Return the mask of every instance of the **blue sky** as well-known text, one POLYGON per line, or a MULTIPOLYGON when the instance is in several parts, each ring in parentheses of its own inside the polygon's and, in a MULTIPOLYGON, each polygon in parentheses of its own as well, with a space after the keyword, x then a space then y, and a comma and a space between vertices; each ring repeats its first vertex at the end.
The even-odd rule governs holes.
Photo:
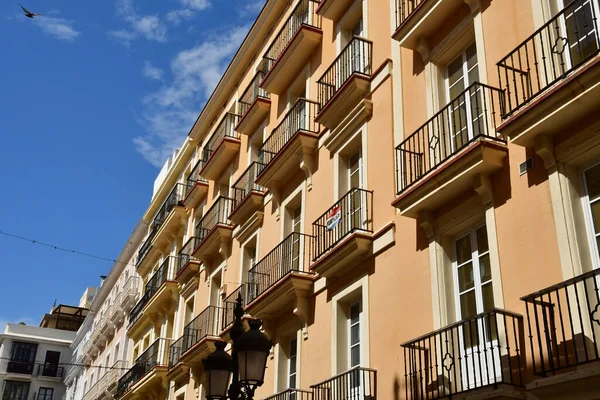
MULTIPOLYGON (((166 157, 181 143, 263 4, 264 0, 116 0, 77 2, 70 0, 17 0, 0 2, 0 230, 111 258, 116 257, 150 200, 153 181, 166 157), (47 13, 45 17, 29 19, 22 14, 18 1, 33 13, 47 13)), ((85 287, 99 284, 99 276, 108 272, 110 263, 61 252, 0 235, 0 330, 6 321, 37 324, 54 303, 76 304, 85 287)))

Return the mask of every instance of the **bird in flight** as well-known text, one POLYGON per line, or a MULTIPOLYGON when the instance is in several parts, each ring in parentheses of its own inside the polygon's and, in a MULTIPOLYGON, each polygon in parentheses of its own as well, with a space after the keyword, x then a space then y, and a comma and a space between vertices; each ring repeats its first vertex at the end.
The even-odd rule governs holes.
POLYGON ((25 14, 25 16, 29 18, 33 18, 37 16, 43 16, 46 14, 41 14, 33 13, 31 12, 21 5, 20 6, 25 14))

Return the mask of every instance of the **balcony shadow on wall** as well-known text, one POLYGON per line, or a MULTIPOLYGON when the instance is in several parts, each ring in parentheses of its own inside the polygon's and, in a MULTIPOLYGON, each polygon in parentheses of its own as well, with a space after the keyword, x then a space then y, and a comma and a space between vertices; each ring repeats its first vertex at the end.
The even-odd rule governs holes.
POLYGON ((548 172, 544 165, 542 158, 538 156, 532 148, 526 148, 526 159, 533 158, 533 168, 526 172, 527 175, 528 187, 536 186, 548 180, 548 172))
POLYGON ((417 76, 424 72, 425 63, 424 62, 421 55, 418 51, 412 51, 413 59, 413 76, 417 76))
POLYGON ((350 268, 342 275, 335 278, 328 278, 326 292, 327 290, 327 301, 329 302, 332 300, 333 296, 353 283, 365 275, 372 275, 375 271, 375 265, 374 258, 371 258, 364 261, 359 265, 353 266, 349 265, 350 268))

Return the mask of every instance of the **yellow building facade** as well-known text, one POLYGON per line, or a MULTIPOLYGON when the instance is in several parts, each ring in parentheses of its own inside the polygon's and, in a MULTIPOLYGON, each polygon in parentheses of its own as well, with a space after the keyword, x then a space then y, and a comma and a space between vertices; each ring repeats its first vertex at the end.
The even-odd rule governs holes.
POLYGON ((257 398, 277 400, 492 398, 598 398, 600 314, 597 201, 600 196, 599 79, 598 0, 296 0, 287 2, 268 0, 169 167, 143 218, 150 227, 135 259, 143 290, 128 319, 127 334, 132 341, 132 367, 118 380, 118 399, 194 399, 206 396, 201 360, 214 350, 216 340, 228 340, 234 300, 241 293, 248 316, 259 318, 274 344, 257 398))

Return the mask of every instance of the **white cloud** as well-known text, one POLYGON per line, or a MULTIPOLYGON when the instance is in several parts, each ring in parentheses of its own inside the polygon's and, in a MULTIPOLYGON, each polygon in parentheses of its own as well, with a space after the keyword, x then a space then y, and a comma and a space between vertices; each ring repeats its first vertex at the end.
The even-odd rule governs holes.
POLYGON ((130 25, 130 29, 124 29, 109 31, 108 35, 125 45, 129 45, 133 40, 140 36, 148 40, 163 43, 167 41, 167 28, 156 15, 138 15, 136 11, 132 0, 118 0, 116 4, 117 12, 122 19, 130 25))
POLYGON ((195 47, 181 51, 172 60, 170 65, 171 81, 163 85, 159 90, 146 96, 143 100, 143 110, 139 121, 146 127, 146 135, 133 139, 136 149, 153 165, 160 167, 175 147, 179 147, 192 126, 201 108, 212 92, 219 81, 232 56, 234 55, 250 27, 244 26, 227 30, 229 34, 209 37, 195 47))
POLYGON ((243 17, 256 17, 265 4, 265 0, 258 0, 250 1, 244 0, 242 5, 236 8, 237 12, 243 17))
POLYGON ((61 40, 72 41, 80 35, 80 32, 73 28, 73 22, 63 18, 48 16, 44 16, 33 19, 36 25, 40 27, 43 32, 49 35, 54 38, 61 40))
POLYGON ((159 68, 154 66, 148 61, 146 61, 142 69, 142 73, 144 77, 155 80, 161 80, 164 72, 163 70, 159 68))
POLYGON ((191 9, 199 11, 203 10, 209 7, 211 3, 210 2, 209 0, 180 0, 181 4, 185 7, 191 9))
POLYGON ((190 20, 195 16, 197 12, 207 9, 211 6, 210 0, 179 0, 183 8, 171 11, 166 15, 166 19, 170 22, 175 25, 179 25, 183 20, 190 20))

